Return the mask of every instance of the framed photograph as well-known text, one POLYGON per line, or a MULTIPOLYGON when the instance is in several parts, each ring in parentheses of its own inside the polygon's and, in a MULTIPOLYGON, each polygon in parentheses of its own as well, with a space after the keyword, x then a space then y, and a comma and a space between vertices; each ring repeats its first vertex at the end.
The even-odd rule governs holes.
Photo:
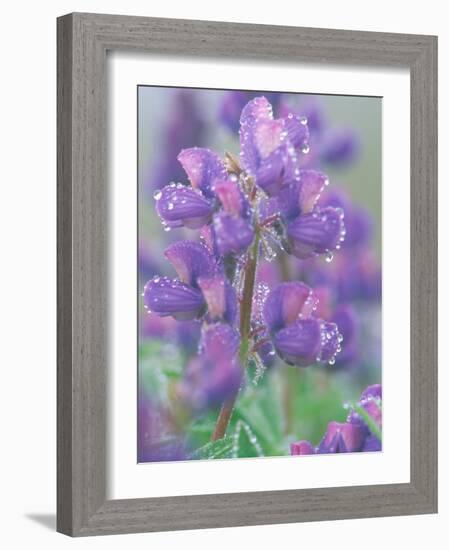
POLYGON ((431 513, 437 509, 437 37, 72 13, 58 19, 58 532, 77 536, 431 513))

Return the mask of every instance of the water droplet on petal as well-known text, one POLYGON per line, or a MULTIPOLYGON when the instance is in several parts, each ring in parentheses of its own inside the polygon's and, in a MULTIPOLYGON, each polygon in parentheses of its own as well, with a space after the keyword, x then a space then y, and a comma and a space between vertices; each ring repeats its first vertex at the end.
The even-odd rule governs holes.
POLYGON ((160 200, 160 199, 162 195, 162 191, 158 189, 159 190, 156 190, 153 194, 153 196, 156 201, 160 200))

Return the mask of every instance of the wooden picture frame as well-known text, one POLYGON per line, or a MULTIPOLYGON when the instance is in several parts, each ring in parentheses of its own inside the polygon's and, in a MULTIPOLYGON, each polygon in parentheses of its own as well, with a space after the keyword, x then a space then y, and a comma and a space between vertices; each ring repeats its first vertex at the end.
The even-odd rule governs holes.
POLYGON ((75 13, 58 18, 58 447, 57 530, 73 536, 221 527, 431 513, 437 512, 437 37, 428 36, 364 32, 75 13), (411 483, 362 486, 118 500, 106 500, 106 380, 108 363, 107 342, 107 249, 108 243, 106 157, 106 52, 110 49, 161 54, 308 62, 409 67, 411 78, 411 366, 411 483))

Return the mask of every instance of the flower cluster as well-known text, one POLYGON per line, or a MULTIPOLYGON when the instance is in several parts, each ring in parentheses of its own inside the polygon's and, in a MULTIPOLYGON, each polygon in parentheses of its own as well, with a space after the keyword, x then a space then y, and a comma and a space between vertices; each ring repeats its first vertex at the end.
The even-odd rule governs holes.
POLYGON ((382 390, 380 385, 376 384, 366 388, 361 395, 359 401, 352 409, 345 423, 341 423, 333 421, 329 423, 326 433, 316 448, 307 440, 298 441, 291 444, 291 455, 325 454, 334 453, 381 451, 381 441, 380 434, 382 426, 382 390))
MULTIPOLYGON (((287 255, 304 260, 322 255, 329 259, 341 246, 345 238, 344 209, 339 205, 321 203, 320 198, 329 180, 322 172, 303 167, 309 148, 310 133, 306 117, 289 112, 279 118, 274 118, 272 106, 265 97, 257 97, 243 107, 240 118, 240 153, 238 158, 227 153, 223 158, 209 149, 195 147, 181 150, 177 158, 187 176, 188 182, 172 182, 154 193, 157 211, 165 230, 184 228, 198 231, 199 240, 181 240, 168 246, 164 254, 176 272, 176 277, 154 276, 145 285, 143 295, 145 308, 160 317, 171 317, 181 322, 196 321, 202 325, 198 354, 190 359, 177 389, 177 396, 195 412, 224 403, 223 408, 232 407, 251 360, 269 364, 275 355, 289 365, 305 367, 317 364, 334 364, 343 339, 337 322, 319 316, 318 294, 301 281, 282 282, 260 294, 257 284, 257 265, 266 252, 268 239, 287 255)), ((223 437, 227 423, 218 419, 216 437, 223 437)))

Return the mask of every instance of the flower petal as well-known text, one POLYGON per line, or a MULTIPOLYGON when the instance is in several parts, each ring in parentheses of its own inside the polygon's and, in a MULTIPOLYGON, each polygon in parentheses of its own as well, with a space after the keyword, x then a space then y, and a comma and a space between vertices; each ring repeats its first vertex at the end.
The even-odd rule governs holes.
POLYGON ((201 193, 196 191, 192 188, 181 185, 170 184, 163 189, 160 195, 157 193, 156 208, 158 214, 168 227, 179 227, 184 226, 193 229, 199 228, 206 224, 210 220, 212 213, 212 206, 211 201, 203 197, 201 193))
POLYGON ((376 436, 372 435, 368 435, 365 440, 362 450, 364 452, 377 452, 382 450, 382 445, 378 438, 376 436))
POLYGON ((162 317, 171 316, 178 320, 191 320, 201 315, 205 310, 205 302, 201 292, 180 281, 168 279, 168 278, 156 276, 145 285, 144 292, 144 304, 147 309, 162 317))
POLYGON ((260 159, 266 159, 273 152, 280 147, 286 136, 283 119, 278 119, 276 120, 262 120, 257 123, 254 128, 254 143, 260 159))
POLYGON ((375 384, 367 387, 362 393, 360 397, 360 401, 362 401, 371 397, 371 398, 378 399, 382 399, 382 385, 380 384, 375 384))
POLYGON ((236 182, 228 179, 229 180, 221 180, 216 182, 214 186, 214 191, 221 203, 226 213, 235 216, 241 216, 246 217, 249 213, 249 206, 243 195, 243 194, 236 182))
POLYGON ((319 360, 322 362, 329 362, 330 364, 334 364, 337 355, 341 350, 340 344, 341 338, 338 328, 336 324, 322 321, 321 326, 321 348, 319 356, 319 360))
POLYGON ((323 190, 328 183, 328 179, 327 176, 320 172, 313 170, 302 170, 300 174, 300 187, 298 199, 300 211, 304 213, 312 211, 316 204, 323 190))
POLYGON ((215 246, 217 251, 220 256, 225 256, 231 253, 239 254, 248 248, 254 239, 254 230, 251 224, 246 220, 242 218, 229 215, 224 212, 221 212, 213 216, 213 226, 215 246))
POLYGON ((334 250, 339 246, 344 237, 344 233, 343 212, 339 209, 329 207, 298 216, 295 220, 289 223, 287 229, 287 234, 293 255, 301 259, 307 258, 334 250))
POLYGON ((309 317, 312 313, 317 302, 315 297, 311 288, 300 282, 286 282, 280 284, 273 289, 268 296, 264 305, 263 314, 265 322, 272 333, 277 331, 294 322, 299 319, 309 317))
POLYGON ((273 343, 278 354, 286 363, 303 367, 310 366, 318 361, 321 347, 321 335, 320 322, 313 318, 295 321, 275 334, 273 338, 273 343))
POLYGON ((273 121, 273 113, 271 105, 265 97, 257 97, 246 104, 242 111, 240 119, 240 153, 242 166, 251 176, 255 177, 261 160, 260 154, 255 137, 255 132, 259 123, 266 121, 273 121))
POLYGON ((319 445, 317 452, 321 454, 332 453, 357 452, 362 450, 362 447, 365 441, 366 432, 362 427, 348 423, 341 423, 333 421, 328 424, 327 431, 319 445))
POLYGON ((213 321, 223 319, 230 323, 234 322, 237 312, 237 297, 234 289, 222 275, 217 275, 212 277, 199 277, 198 283, 208 306, 208 314, 213 321))
POLYGON ((196 147, 182 150, 178 156, 178 160, 182 165, 188 176, 192 186, 203 193, 206 198, 213 198, 212 184, 218 179, 226 179, 227 173, 224 164, 218 155, 214 152, 208 149, 196 147))
POLYGON ((197 287, 197 281, 198 277, 207 276, 212 276, 217 270, 217 265, 212 255, 206 246, 196 242, 190 241, 179 241, 169 246, 165 251, 165 255, 175 269, 181 281, 194 287, 197 287))
POLYGON ((308 145, 309 137, 309 132, 307 124, 307 119, 304 117, 290 113, 283 120, 287 138, 294 147, 298 149, 302 149, 308 145))
POLYGON ((294 442, 290 444, 290 454, 293 455, 306 455, 315 454, 315 450, 309 441, 301 440, 303 441, 300 441, 294 442))
POLYGON ((353 307, 349 304, 341 304, 335 311, 331 319, 338 327, 338 330, 342 337, 342 351, 337 357, 337 366, 347 365, 348 363, 352 363, 359 357, 360 353, 358 342, 358 319, 353 307))

